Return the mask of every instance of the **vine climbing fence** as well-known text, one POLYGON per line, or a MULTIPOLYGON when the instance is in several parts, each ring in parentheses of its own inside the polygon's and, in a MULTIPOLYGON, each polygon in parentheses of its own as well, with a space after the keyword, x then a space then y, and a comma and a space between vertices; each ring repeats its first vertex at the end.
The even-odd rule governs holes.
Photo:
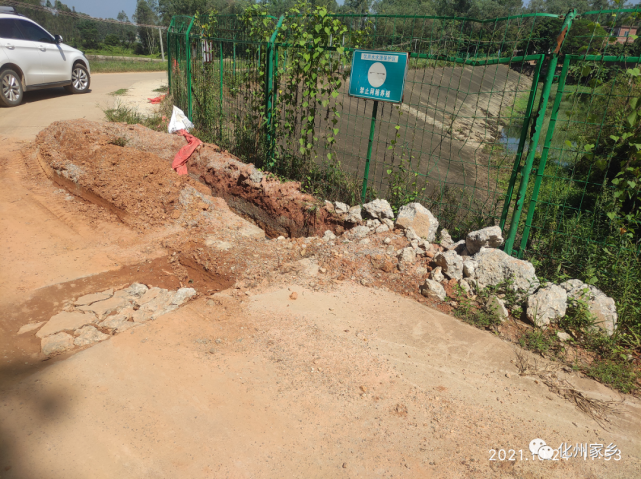
MULTIPOLYGON (((275 18, 256 7, 239 16, 174 17, 167 34, 170 91, 177 106, 187 112, 201 134, 241 158, 271 172, 299 180, 313 193, 353 203, 384 196, 395 206, 416 199, 431 209, 456 238, 477 227, 499 224, 506 234, 505 252, 532 260, 547 278, 578 277, 598 285, 630 308, 641 292, 639 253, 639 181, 641 140, 638 109, 641 105, 640 48, 636 36, 641 8, 565 14, 528 14, 488 20, 420 16, 358 15, 331 15, 321 8, 275 18), (373 116, 374 102, 349 96, 347 90, 354 49, 408 52, 409 62, 403 100, 400 104, 381 103, 373 116), (623 266, 626 288, 620 288, 623 266)), ((627 310, 640 321, 640 310, 627 310)))

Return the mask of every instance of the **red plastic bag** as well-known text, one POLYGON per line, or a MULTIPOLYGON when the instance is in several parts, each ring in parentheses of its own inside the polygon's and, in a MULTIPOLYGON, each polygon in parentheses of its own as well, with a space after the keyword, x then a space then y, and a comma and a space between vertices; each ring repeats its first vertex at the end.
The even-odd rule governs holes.
POLYGON ((190 134, 185 130, 179 130, 177 134, 184 136, 188 143, 179 150, 172 163, 172 168, 180 175, 186 175, 188 171, 186 163, 193 153, 202 143, 202 141, 190 134))
POLYGON ((163 94, 163 95, 153 98, 148 98, 149 102, 152 104, 158 104, 165 98, 166 94, 163 94))

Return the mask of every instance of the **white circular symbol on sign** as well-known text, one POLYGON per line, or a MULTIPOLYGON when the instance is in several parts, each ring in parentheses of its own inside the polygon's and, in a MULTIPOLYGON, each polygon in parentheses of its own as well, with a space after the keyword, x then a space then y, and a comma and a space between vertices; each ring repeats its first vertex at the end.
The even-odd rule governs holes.
POLYGON ((381 86, 385 82, 387 74, 385 66, 381 62, 376 62, 370 66, 368 73, 368 80, 371 86, 376 88, 381 86))

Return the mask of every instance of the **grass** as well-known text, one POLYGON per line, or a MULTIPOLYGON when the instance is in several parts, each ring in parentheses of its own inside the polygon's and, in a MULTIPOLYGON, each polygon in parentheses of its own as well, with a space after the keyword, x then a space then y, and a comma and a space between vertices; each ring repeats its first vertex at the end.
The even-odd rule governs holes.
POLYGON ((128 72, 138 72, 167 71, 167 62, 139 62, 131 61, 91 60, 90 65, 91 73, 105 73, 128 72))
POLYGON ((606 360, 597 360, 584 369, 584 373, 588 376, 600 382, 608 385, 626 394, 634 392, 638 387, 639 372, 631 364, 618 361, 606 360))
POLYGON ((128 89, 120 89, 110 93, 110 95, 115 96, 125 95, 127 93, 128 89))

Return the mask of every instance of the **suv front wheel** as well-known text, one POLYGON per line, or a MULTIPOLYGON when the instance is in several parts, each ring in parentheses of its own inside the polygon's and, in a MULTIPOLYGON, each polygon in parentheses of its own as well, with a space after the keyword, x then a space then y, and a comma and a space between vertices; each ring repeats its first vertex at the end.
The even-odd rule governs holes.
POLYGON ((81 93, 85 93, 89 90, 90 82, 90 78, 89 74, 87 70, 84 66, 80 64, 73 65, 71 84, 64 88, 70 93, 77 94, 81 93))
POLYGON ((0 71, 0 84, 1 92, 0 99, 2 104, 8 107, 13 107, 19 105, 23 98, 23 91, 21 78, 15 71, 8 69, 0 71))

